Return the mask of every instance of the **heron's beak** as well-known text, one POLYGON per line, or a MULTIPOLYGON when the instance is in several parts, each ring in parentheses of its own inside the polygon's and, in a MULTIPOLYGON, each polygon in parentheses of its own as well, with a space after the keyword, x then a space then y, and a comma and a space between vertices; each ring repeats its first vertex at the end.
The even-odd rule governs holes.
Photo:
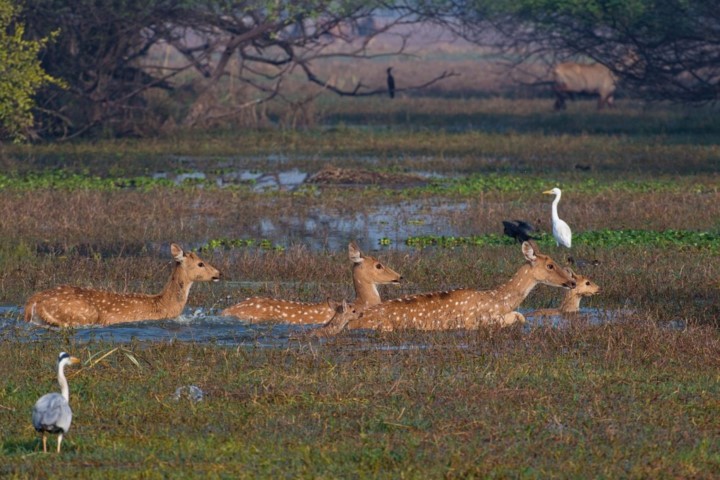
POLYGON ((544 194, 552 194, 550 195, 555 194, 550 190, 542 192, 544 194))
POLYGON ((81 360, 75 357, 71 356, 69 360, 71 365, 74 365, 81 364, 81 360))

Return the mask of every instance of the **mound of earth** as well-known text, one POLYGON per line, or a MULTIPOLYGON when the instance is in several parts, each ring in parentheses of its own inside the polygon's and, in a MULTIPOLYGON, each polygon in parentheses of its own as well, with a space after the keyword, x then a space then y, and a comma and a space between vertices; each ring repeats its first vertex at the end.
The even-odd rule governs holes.
POLYGON ((331 166, 326 166, 321 170, 305 179, 305 183, 327 185, 361 185, 374 184, 397 185, 403 186, 410 185, 422 185, 427 183, 427 179, 419 175, 404 173, 392 173, 376 172, 363 169, 342 168, 331 166))

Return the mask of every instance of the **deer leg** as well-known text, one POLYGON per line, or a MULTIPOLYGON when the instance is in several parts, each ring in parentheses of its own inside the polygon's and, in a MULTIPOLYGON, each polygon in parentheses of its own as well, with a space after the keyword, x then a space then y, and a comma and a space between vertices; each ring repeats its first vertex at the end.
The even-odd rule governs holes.
POLYGON ((501 325, 508 326, 517 323, 526 323, 525 317, 520 312, 513 311, 503 315, 500 320, 501 325))

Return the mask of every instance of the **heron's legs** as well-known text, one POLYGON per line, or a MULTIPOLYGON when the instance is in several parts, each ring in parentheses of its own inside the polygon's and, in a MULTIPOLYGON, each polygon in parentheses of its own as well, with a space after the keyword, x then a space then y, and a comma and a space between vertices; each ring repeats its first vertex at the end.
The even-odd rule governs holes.
POLYGON ((42 440, 43 446, 43 452, 47 453, 47 436, 45 432, 43 432, 42 440))
POLYGON ((61 450, 61 444, 63 439, 63 435, 61 432, 58 436, 57 451, 59 454, 61 450))

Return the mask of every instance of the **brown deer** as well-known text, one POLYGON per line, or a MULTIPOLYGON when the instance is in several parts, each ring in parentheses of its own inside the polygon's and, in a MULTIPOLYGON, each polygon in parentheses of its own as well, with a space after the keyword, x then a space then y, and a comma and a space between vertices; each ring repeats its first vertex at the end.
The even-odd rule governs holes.
POLYGON ((524 242, 521 248, 527 261, 508 282, 492 290, 481 291, 466 289, 420 294, 387 301, 358 312, 353 308, 344 306, 334 318, 319 330, 318 335, 331 335, 337 333, 346 327, 353 329, 373 329, 388 331, 407 329, 428 330, 474 329, 482 325, 492 324, 507 325, 525 321, 524 316, 515 310, 538 283, 560 287, 575 288, 575 281, 567 271, 559 266, 548 256, 541 254, 531 242, 524 242))
MULTIPOLYGON (((245 300, 222 311, 221 316, 233 316, 254 323, 273 321, 279 321, 295 324, 315 324, 326 323, 336 314, 337 304, 329 300, 317 303, 305 303, 269 298, 254 297, 245 300)), ((357 311, 382 302, 376 285, 380 284, 398 283, 402 278, 400 274, 385 266, 375 258, 363 255, 355 243, 351 242, 348 246, 349 259, 353 262, 352 275, 356 298, 353 306, 357 311)))
POLYGON ((616 87, 616 79, 612 72, 605 66, 599 63, 591 64, 581 64, 573 62, 565 62, 557 65, 552 69, 553 88, 556 95, 555 110, 565 109, 565 99, 577 93, 595 94, 599 96, 597 108, 602 109, 604 105, 611 106, 613 102, 613 97, 616 87))
POLYGON ((187 301, 190 288, 194 282, 205 281, 219 281, 221 273, 192 252, 186 253, 177 244, 172 244, 170 249, 175 262, 175 267, 164 289, 160 294, 154 295, 135 293, 124 294, 66 285, 39 292, 30 297, 25 306, 24 319, 28 322, 32 321, 63 327, 82 325, 109 325, 144 320, 156 320, 176 317, 180 315, 187 301))
POLYGON ((559 308, 553 309, 539 309, 526 314, 529 316, 548 316, 578 313, 580 304, 582 298, 592 296, 600 293, 600 287, 588 278, 582 275, 577 274, 568 268, 567 269, 576 283, 576 287, 566 292, 559 308))

